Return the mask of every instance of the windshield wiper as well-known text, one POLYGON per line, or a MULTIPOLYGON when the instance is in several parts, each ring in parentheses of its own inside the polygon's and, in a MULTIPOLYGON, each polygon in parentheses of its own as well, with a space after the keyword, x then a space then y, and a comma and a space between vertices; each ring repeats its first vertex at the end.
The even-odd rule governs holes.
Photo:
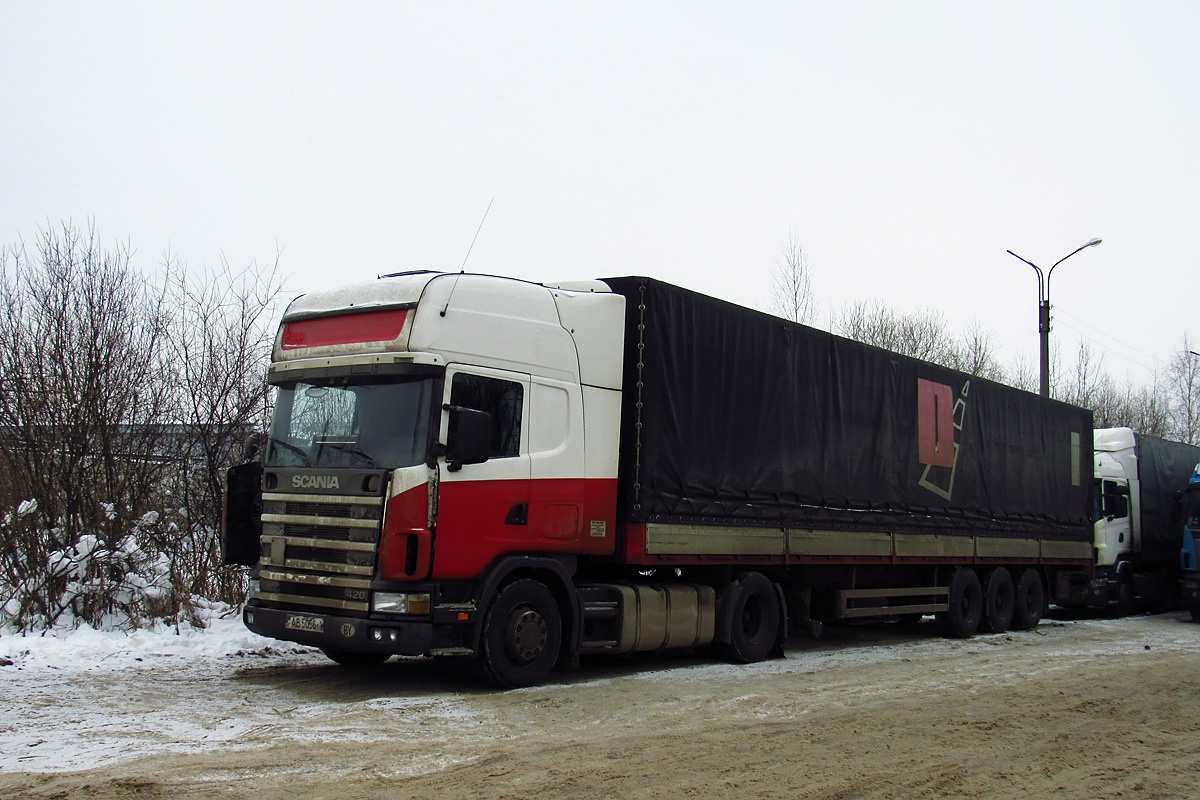
POLYGON ((312 466, 307 451, 299 447, 281 439, 274 437, 270 437, 269 441, 273 444, 279 445, 286 449, 291 451, 297 455, 302 459, 305 466, 312 466))
POLYGON ((356 446, 341 444, 334 442, 321 442, 318 447, 329 448, 362 459, 367 466, 376 467, 376 463, 373 458, 356 446))

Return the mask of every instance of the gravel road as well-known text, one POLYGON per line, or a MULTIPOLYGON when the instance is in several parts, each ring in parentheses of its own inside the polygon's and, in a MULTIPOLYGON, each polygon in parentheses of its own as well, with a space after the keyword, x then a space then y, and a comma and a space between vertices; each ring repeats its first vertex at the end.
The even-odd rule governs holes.
POLYGON ((1175 612, 1151 617, 1044 621, 1036 630, 953 641, 937 638, 928 623, 908 630, 886 625, 830 629, 822 640, 795 640, 785 659, 738 667, 688 655, 584 662, 582 669, 543 687, 507 692, 483 691, 468 672, 422 661, 396 661, 374 668, 338 668, 313 651, 272 648, 212 658, 149 655, 129 665, 0 670, 0 797, 42 798, 430 798, 975 798, 1195 798, 1200 796, 1200 625, 1175 612))

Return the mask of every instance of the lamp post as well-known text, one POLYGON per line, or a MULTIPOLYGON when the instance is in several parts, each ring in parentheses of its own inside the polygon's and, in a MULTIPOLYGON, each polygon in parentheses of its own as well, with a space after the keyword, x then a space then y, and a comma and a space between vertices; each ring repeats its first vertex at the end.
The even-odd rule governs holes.
POLYGON ((1010 250, 1005 251, 1032 267, 1038 276, 1039 303, 1040 363, 1040 395, 1049 398, 1049 333, 1051 328, 1050 301, 1050 279, 1054 268, 1072 256, 1087 248, 1101 244, 1101 238, 1094 238, 1057 261, 1044 274, 1041 268, 1010 250))

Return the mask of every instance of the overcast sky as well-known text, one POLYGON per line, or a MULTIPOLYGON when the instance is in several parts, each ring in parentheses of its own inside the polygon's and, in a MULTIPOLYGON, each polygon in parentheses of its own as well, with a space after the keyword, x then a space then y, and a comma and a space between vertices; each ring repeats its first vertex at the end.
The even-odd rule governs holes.
POLYGON ((495 199, 466 267, 535 281, 646 274, 754 307, 768 306, 771 275, 791 234, 807 251, 823 318, 857 299, 880 298, 899 309, 940 309, 956 329, 975 318, 995 333, 1003 361, 1037 358, 1037 278, 1007 248, 1045 268, 1094 236, 1105 241, 1058 267, 1051 282, 1056 342, 1070 355, 1083 333, 1104 352, 1108 372, 1142 382, 1189 337, 1200 351, 1195 235, 1200 227, 1199 3, 1191 2, 710 2, 52 3, 7 1, 0 5, 0 243, 31 242, 48 223, 94 221, 104 241, 132 243, 138 267, 153 272, 167 249, 191 266, 273 260, 278 249, 290 295, 409 268, 459 269, 486 208, 495 199))

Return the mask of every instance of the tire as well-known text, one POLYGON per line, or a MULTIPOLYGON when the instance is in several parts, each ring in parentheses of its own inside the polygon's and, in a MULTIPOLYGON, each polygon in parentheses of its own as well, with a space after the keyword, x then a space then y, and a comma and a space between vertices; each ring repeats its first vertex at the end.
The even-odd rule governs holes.
POLYGON ((355 652, 321 648, 322 652, 331 660, 340 665, 349 666, 370 666, 382 664, 390 658, 390 654, 374 652, 355 652))
POLYGON ((485 681, 499 688, 510 689, 536 685, 544 681, 553 669, 558 659, 562 640, 561 612, 553 595, 545 585, 534 579, 521 579, 505 586, 491 604, 485 617, 477 663, 478 670, 485 681))
POLYGON ((1036 569, 1027 566, 1022 572, 1016 586, 1014 612, 1010 629, 1017 630, 1028 630, 1036 627, 1045 612, 1046 602, 1045 588, 1040 575, 1036 569))
POLYGON ((720 651, 723 657, 735 663, 751 663, 764 660, 770 656, 778 641, 782 616, 779 595, 774 583, 762 573, 751 572, 743 575, 730 584, 723 596, 718 621, 717 639, 721 642, 720 651))
POLYGON ((984 611, 980 626, 982 630, 992 633, 1003 633, 1009 629, 1014 614, 1015 600, 1015 589, 1011 575, 1005 567, 997 567, 990 571, 984 585, 984 611))
POLYGON ((949 586, 948 610, 937 615, 945 635, 952 638, 969 638, 978 630, 984 610, 983 590, 978 576, 973 569, 962 567, 955 571, 949 586))
POLYGON ((1113 608, 1113 614, 1118 618, 1123 618, 1132 615, 1135 610, 1135 606, 1134 591, 1132 583, 1129 579, 1121 578, 1118 583, 1116 604, 1113 608))
POLYGON ((1193 622, 1200 623, 1200 607, 1192 607, 1190 610, 1191 618, 1193 622))

